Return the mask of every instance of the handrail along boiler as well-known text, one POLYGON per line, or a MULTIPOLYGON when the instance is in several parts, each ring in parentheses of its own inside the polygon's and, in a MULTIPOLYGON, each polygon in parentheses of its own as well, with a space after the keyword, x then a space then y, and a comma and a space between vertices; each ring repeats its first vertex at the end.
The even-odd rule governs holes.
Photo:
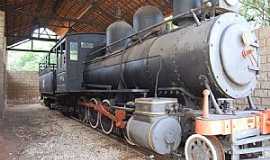
POLYGON ((239 0, 173 0, 173 18, 164 21, 163 13, 155 6, 144 6, 137 10, 133 18, 133 26, 123 21, 118 21, 112 24, 107 28, 106 33, 91 33, 71 34, 67 35, 55 45, 52 50, 57 56, 57 65, 50 68, 47 62, 40 70, 40 91, 46 105, 60 109, 66 115, 75 118, 95 129, 101 129, 104 134, 115 134, 123 137, 129 144, 145 147, 159 154, 181 156, 181 146, 184 146, 184 155, 187 160, 195 160, 256 159, 267 156, 266 152, 270 150, 266 142, 270 140, 270 110, 258 110, 250 96, 256 85, 259 68, 259 48, 258 41, 254 32, 247 21, 238 13, 240 6, 239 0), (247 98, 249 103, 245 110, 237 110, 233 104, 234 100, 247 98), (175 25, 174 29, 168 29, 168 25, 171 21, 175 25))

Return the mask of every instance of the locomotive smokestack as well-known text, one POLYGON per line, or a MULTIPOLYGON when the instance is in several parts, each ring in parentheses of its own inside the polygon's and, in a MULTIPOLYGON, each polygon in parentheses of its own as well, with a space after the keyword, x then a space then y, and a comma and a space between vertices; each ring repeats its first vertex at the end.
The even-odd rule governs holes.
MULTIPOLYGON (((173 0, 173 14, 174 16, 190 11, 192 9, 201 7, 201 0, 173 0)), ((193 23, 191 20, 192 20, 192 14, 190 14, 177 19, 173 22, 176 25, 181 26, 181 25, 193 23)))

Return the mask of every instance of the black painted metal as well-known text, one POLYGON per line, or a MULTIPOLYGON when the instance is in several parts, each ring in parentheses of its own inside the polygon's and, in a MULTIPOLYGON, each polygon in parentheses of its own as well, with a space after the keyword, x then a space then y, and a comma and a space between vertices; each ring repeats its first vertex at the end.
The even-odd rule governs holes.
POLYGON ((203 26, 196 27, 192 26, 187 29, 178 30, 160 37, 151 38, 126 50, 116 54, 109 55, 94 61, 86 66, 87 70, 87 75, 92 78, 87 79, 87 83, 105 85, 111 85, 113 89, 118 89, 120 85, 129 88, 141 88, 154 90, 157 80, 157 73, 160 71, 158 86, 163 88, 180 87, 187 88, 189 92, 198 95, 204 86, 197 81, 199 81, 198 77, 202 74, 209 75, 209 71, 206 65, 202 64, 208 61, 206 56, 202 56, 207 54, 208 43, 201 43, 208 35, 214 20, 205 23, 203 26), (185 39, 181 38, 181 43, 176 40, 181 35, 186 37, 190 37, 185 39), (193 66, 192 73, 185 68, 188 66, 193 66), (195 59, 189 56, 196 57, 195 59), (205 51, 205 54, 201 53, 205 51), (195 39, 191 37, 196 37, 195 39))
POLYGON ((52 69, 48 68, 44 70, 43 73, 40 74, 39 79, 39 89, 41 94, 44 95, 54 95, 56 87, 56 73, 54 69, 52 69))
POLYGON ((90 53, 98 48, 100 48, 100 45, 104 45, 105 43, 105 34, 103 33, 91 33, 85 34, 87 33, 83 34, 75 34, 69 35, 67 36, 56 45, 53 50, 57 52, 58 57, 57 70, 57 88, 56 92, 59 93, 77 90, 80 90, 82 86, 83 82, 83 72, 84 68, 83 61, 85 61, 86 60, 88 56, 92 58, 96 56, 101 56, 102 52, 96 55, 88 54, 90 53), (71 45, 75 43, 76 45, 77 43, 77 59, 75 54, 74 54, 72 59, 71 49, 71 45), (65 52, 62 52, 63 54, 58 53, 62 49, 63 51, 63 46, 65 46, 65 52), (62 56, 62 61, 61 59, 62 56))

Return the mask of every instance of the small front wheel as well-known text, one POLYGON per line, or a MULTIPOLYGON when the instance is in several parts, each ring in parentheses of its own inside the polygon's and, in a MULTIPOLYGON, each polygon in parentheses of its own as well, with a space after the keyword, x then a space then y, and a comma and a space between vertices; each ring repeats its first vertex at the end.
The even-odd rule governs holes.
POLYGON ((199 134, 194 134, 187 139, 185 146, 185 154, 186 160, 225 160, 225 156, 224 149, 218 138, 214 136, 203 136, 199 134))

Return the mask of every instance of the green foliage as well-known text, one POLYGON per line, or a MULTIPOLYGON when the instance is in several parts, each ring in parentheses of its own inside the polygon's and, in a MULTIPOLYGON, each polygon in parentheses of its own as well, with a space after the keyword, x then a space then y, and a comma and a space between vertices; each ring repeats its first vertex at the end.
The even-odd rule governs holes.
POLYGON ((33 52, 27 53, 14 53, 10 52, 8 58, 8 69, 14 71, 38 71, 39 64, 46 55, 47 54, 41 53, 31 53, 33 52))
MULTIPOLYGON (((43 62, 45 57, 49 53, 42 53, 24 52, 8 51, 8 70, 15 71, 38 71, 39 67, 39 63, 43 62)), ((55 43, 42 42, 38 41, 34 41, 34 49, 41 50, 49 50, 53 47, 55 43)), ((32 42, 28 42, 24 44, 17 47, 15 48, 26 49, 30 49, 31 43, 32 42)), ((52 59, 55 59, 55 57, 52 57, 52 59)))
POLYGON ((245 16, 249 21, 252 21, 256 23, 256 24, 263 25, 270 25, 270 8, 269 6, 270 2, 267 0, 240 0, 241 4, 242 2, 241 14, 245 16))

